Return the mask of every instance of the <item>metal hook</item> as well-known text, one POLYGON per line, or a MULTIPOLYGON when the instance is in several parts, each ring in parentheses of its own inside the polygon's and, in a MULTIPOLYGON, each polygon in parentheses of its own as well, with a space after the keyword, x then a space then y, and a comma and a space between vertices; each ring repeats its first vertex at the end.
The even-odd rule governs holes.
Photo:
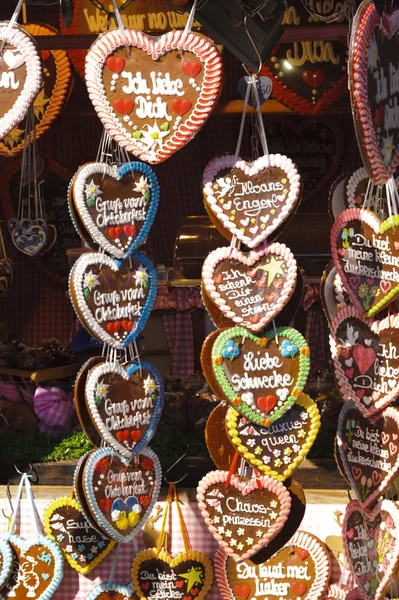
POLYGON ((248 29, 247 25, 247 21, 248 13, 245 14, 243 25, 244 23, 244 28, 257 56, 259 62, 259 66, 257 72, 255 73, 250 73, 244 63, 241 64, 248 75, 249 76, 254 76, 252 75, 258 76, 261 71, 263 65, 262 60, 262 58, 256 45, 248 29))
POLYGON ((22 475, 26 474, 25 475, 29 476, 29 477, 34 484, 38 482, 38 475, 36 471, 33 467, 30 461, 29 463, 28 461, 29 469, 28 471, 20 471, 14 462, 14 467, 18 474, 22 475), (34 474, 35 478, 35 480, 34 481, 31 475, 34 474))
POLYGON ((177 484, 181 482, 187 477, 188 473, 186 472, 180 479, 176 480, 173 481, 167 478, 167 474, 186 457, 188 453, 189 447, 188 443, 187 445, 186 443, 186 449, 184 453, 168 468, 164 474, 164 480, 169 484, 177 484))
POLYGON ((14 512, 14 508, 12 502, 11 494, 10 489, 8 483, 6 487, 6 492, 7 496, 10 506, 11 510, 11 514, 10 515, 6 515, 4 509, 2 509, 2 513, 4 517, 4 518, 9 519, 13 516, 14 512))

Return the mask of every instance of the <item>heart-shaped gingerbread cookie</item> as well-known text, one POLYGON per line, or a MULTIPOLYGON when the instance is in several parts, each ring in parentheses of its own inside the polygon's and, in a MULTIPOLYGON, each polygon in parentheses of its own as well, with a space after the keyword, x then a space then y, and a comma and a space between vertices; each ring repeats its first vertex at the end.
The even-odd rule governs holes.
POLYGON ((9 544, 6 540, 0 538, 0 590, 4 586, 11 574, 13 563, 13 556, 11 548, 9 544))
POLYGON ((224 600, 248 600, 255 597, 268 598, 272 597, 285 598, 289 600, 321 600, 324 596, 330 576, 330 562, 327 549, 317 537, 303 531, 297 531, 287 546, 278 551, 275 555, 264 563, 255 565, 248 561, 237 563, 232 560, 225 551, 220 548, 216 550, 214 563, 216 579, 221 596, 224 600))
POLYGON ((241 456, 258 470, 281 481, 285 481, 299 465, 312 447, 320 426, 320 415, 316 405, 309 396, 303 394, 294 405, 276 422, 265 428, 250 422, 233 408, 229 408, 226 417, 226 427, 229 437, 241 456))
POLYGON ((246 560, 255 554, 260 550, 280 532, 287 520, 291 509, 291 499, 287 488, 280 482, 275 479, 265 476, 244 481, 233 475, 227 487, 229 475, 228 471, 212 471, 202 478, 198 485, 197 492, 197 499, 201 514, 208 528, 220 546, 236 561, 246 560))
POLYGON ((135 593, 134 588, 132 583, 125 585, 114 583, 108 582, 100 584, 93 588, 87 596, 87 600, 139 600, 139 596, 135 593))
POLYGON ((382 412, 377 420, 371 421, 363 416, 353 403, 349 402, 342 408, 338 422, 337 437, 338 449, 346 477, 361 504, 365 508, 370 506, 387 491, 393 481, 397 477, 399 469, 399 412, 390 406, 382 412))
POLYGON ((131 575, 134 586, 141 600, 155 599, 166 594, 168 598, 173 598, 177 600, 191 600, 195 599, 203 600, 209 591, 213 581, 213 570, 211 560, 204 554, 194 550, 180 553, 173 557, 163 549, 158 554, 156 548, 143 550, 136 555, 132 564, 131 575), (159 586, 159 582, 163 582, 162 593, 159 586))
POLYGON ((33 39, 24 29, 15 24, 10 30, 7 22, 2 22, 0 26, 0 39, 5 45, 0 61, 1 98, 0 123, 0 139, 4 138, 25 116, 29 108, 39 91, 42 83, 42 70, 40 56, 36 45, 33 39))
POLYGON ((307 380, 310 366, 309 347, 301 334, 292 328, 279 328, 265 332, 259 337, 241 326, 222 331, 217 337, 212 347, 212 368, 214 376, 224 395, 237 411, 252 422, 267 427, 282 417, 292 406, 301 395, 307 380))
POLYGON ((78 317, 91 334, 102 342, 118 349, 122 349, 129 345, 138 335, 145 325, 156 299, 156 272, 154 266, 144 254, 137 252, 126 262, 119 266, 112 258, 100 253, 90 253, 82 254, 76 262, 71 272, 70 279, 70 296, 78 317))
POLYGON ((300 201, 301 189, 300 175, 291 159, 279 154, 259 157, 253 164, 231 155, 218 157, 209 162, 203 174, 203 191, 206 210, 215 214, 221 226, 221 234, 225 228, 251 249, 255 248, 262 242, 270 238, 271 234, 282 225, 300 201))
POLYGON ((47 537, 40 535, 36 538, 26 540, 18 535, 8 534, 1 537, 10 545, 13 555, 13 565, 11 574, 1 591, 2 598, 13 598, 20 600, 33 597, 37 600, 49 600, 56 591, 62 581, 63 573, 63 560, 61 551, 57 545, 47 537))
POLYGON ((341 214, 334 223, 331 233, 331 242, 332 258, 344 285, 354 305, 370 316, 385 308, 399 293, 399 215, 395 215, 382 222, 370 211, 366 209, 348 209, 341 214))
MULTIPOLYGON (((112 539, 119 542, 129 542, 144 525, 158 498, 161 482, 161 467, 157 456, 149 448, 145 448, 138 454, 129 460, 118 454, 112 448, 107 447, 90 452, 84 467, 82 478, 85 497, 92 517, 101 529, 112 539)), ((84 507, 81 506, 85 515, 84 507)))
POLYGON ((399 12, 397 8, 389 13, 383 12, 381 17, 373 1, 367 0, 361 4, 353 21, 349 51, 349 79, 353 114, 359 148, 370 178, 376 183, 386 183, 394 173, 399 163, 399 126, 397 118, 397 107, 399 100, 399 88, 394 81, 394 64, 399 52, 398 32, 399 28, 399 12))
POLYGON ((183 31, 174 30, 155 39, 139 31, 126 28, 123 33, 120 29, 113 29, 99 36, 89 50, 86 60, 86 82, 90 98, 106 130, 122 147, 145 161, 153 164, 163 162, 192 139, 210 115, 219 97, 222 79, 222 62, 220 54, 211 40, 193 32, 185 35, 183 31), (129 52, 125 47, 126 42, 129 46, 129 52))
POLYGON ((217 306, 223 314, 234 322, 254 331, 260 331, 285 307, 294 291, 297 277, 297 264, 291 251, 284 244, 274 243, 267 247, 245 254, 235 248, 225 247, 216 249, 209 254, 203 265, 202 272, 202 279, 207 295, 217 306))
POLYGON ((364 511, 358 501, 354 500, 347 507, 343 524, 343 536, 345 553, 356 583, 368 600, 380 600, 383 596, 393 577, 399 561, 399 511, 395 504, 389 500, 381 500, 372 511, 364 511))
POLYGON ((144 243, 155 217, 159 201, 159 183, 153 170, 143 163, 133 162, 124 164, 119 168, 103 163, 88 163, 78 171, 73 187, 73 196, 75 205, 82 223, 90 235, 97 244, 116 258, 123 259, 131 255, 138 247, 144 243))
POLYGON ((82 574, 86 574, 102 561, 113 549, 115 542, 101 536, 88 522, 82 513, 78 503, 75 499, 69 496, 59 498, 53 501, 46 509, 43 516, 44 529, 49 538, 58 544, 71 567, 82 574))
POLYGON ((385 408, 396 399, 399 389, 399 356, 397 349, 399 342, 399 316, 389 316, 379 322, 364 318, 363 314, 352 306, 348 306, 338 313, 331 326, 330 345, 334 366, 335 374, 340 392, 344 401, 352 400, 365 417, 369 417, 375 413, 385 408))
POLYGON ((93 422, 103 440, 126 458, 130 458, 148 444, 154 434, 160 418, 163 406, 164 392, 163 381, 157 369, 150 363, 146 361, 139 363, 132 363, 125 367, 117 362, 102 362, 91 370, 86 382, 85 391, 87 405, 93 422))

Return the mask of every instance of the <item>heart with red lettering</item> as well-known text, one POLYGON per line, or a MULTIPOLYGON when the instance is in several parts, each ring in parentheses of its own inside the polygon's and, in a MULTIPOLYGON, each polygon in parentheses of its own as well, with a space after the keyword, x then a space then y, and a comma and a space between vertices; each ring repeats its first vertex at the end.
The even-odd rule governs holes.
POLYGON ((204 36, 191 32, 186 36, 183 31, 176 30, 155 38, 133 29, 113 29, 98 37, 87 54, 85 78, 90 98, 106 130, 118 144, 141 159, 152 164, 163 162, 192 139, 210 115, 219 97, 222 80, 222 59, 214 43, 204 36), (125 49, 126 42, 129 46, 129 52, 125 49))
POLYGON ((291 509, 291 497, 286 487, 280 482, 268 476, 264 476, 247 481, 243 481, 234 474, 228 484, 229 475, 228 471, 212 471, 202 478, 198 485, 197 492, 197 499, 201 514, 208 528, 220 546, 236 561, 246 560, 258 552, 274 538, 280 532, 287 520, 291 509))
POLYGON ((281 597, 290 600, 306 600, 310 599, 317 600, 323 598, 330 576, 330 561, 327 548, 319 539, 312 535, 303 531, 297 531, 291 539, 288 545, 282 548, 263 564, 254 564, 249 561, 237 563, 221 548, 217 548, 214 560, 215 574, 219 590, 223 600, 249 600, 255 597, 269 598, 271 594, 268 590, 273 590, 276 597, 281 597), (278 581, 274 574, 279 573, 278 581))
POLYGON ((262 156, 251 164, 232 155, 228 155, 214 158, 206 167, 203 177, 203 192, 206 210, 212 217, 216 216, 217 220, 216 225, 223 235, 229 234, 235 236, 250 248, 255 248, 262 242, 270 238, 271 234, 284 223, 297 206, 301 196, 301 179, 294 163, 287 157, 279 154, 262 156))
POLYGON ((383 495, 397 476, 399 469, 399 412, 390 406, 382 412, 377 420, 371 421, 363 416, 353 403, 349 402, 342 409, 339 417, 337 433, 337 445, 345 475, 362 506, 369 507, 383 495))
POLYGON ((355 499, 347 507, 343 524, 343 537, 345 553, 357 586, 361 589, 367 600, 381 600, 397 568, 399 560, 399 510, 391 500, 381 500, 372 511, 364 511, 360 503, 355 499))
POLYGON ((394 81, 394 59, 399 53, 399 9, 393 10, 390 14, 384 13, 380 16, 374 3, 369 1, 362 3, 354 18, 352 28, 352 42, 349 51, 350 90, 355 127, 359 148, 370 178, 376 183, 382 184, 387 182, 393 175, 399 163, 399 124, 397 116, 399 97, 399 87, 394 81))
POLYGON ((399 345, 399 316, 389 316, 381 321, 375 321, 365 318, 362 313, 351 305, 342 309, 332 322, 331 327, 330 346, 334 365, 335 374, 340 392, 344 401, 352 400, 366 418, 385 408, 396 399, 399 392, 399 353, 397 349, 399 345))
POLYGON ((399 293, 399 215, 395 215, 382 222, 368 209, 347 209, 336 219, 331 232, 331 247, 333 261, 341 278, 342 282, 354 305, 364 312, 368 316, 372 316, 390 304, 399 293))
POLYGON ((260 331, 280 313, 289 300, 294 291, 297 279, 297 264, 291 251, 284 244, 274 243, 265 248, 245 254, 235 248, 225 247, 216 249, 209 254, 203 265, 202 272, 202 281, 208 297, 228 319, 253 331, 260 331))

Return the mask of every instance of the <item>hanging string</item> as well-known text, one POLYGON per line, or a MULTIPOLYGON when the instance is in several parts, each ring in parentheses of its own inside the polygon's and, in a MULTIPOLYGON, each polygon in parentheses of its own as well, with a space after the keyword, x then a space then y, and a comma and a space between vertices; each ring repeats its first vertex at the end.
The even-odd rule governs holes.
POLYGON ((33 515, 35 523, 37 535, 39 536, 42 534, 42 530, 40 521, 39 517, 34 500, 34 498, 29 475, 27 475, 25 479, 25 486, 27 497, 29 501, 31 507, 31 511, 33 515))
POLYGON ((113 2, 113 11, 120 31, 122 36, 127 53, 128 56, 130 56, 130 48, 127 36, 123 22, 120 15, 119 8, 118 8, 116 0, 112 0, 113 2))
POLYGON ((169 484, 168 492, 166 500, 166 505, 164 511, 163 517, 160 534, 156 550, 156 558, 164 546, 165 535, 165 531, 168 513, 172 498, 173 484, 169 484))
POLYGON ((185 521, 182 512, 177 492, 176 485, 173 483, 174 498, 178 514, 179 522, 185 550, 187 553, 191 551, 191 546, 187 529, 185 521))
POLYGON ((6 40, 11 30, 16 22, 17 22, 24 0, 19 0, 18 3, 10 20, 4 35, 4 38, 1 44, 0 49, 0 57, 2 56, 4 47, 6 43, 6 40))
POLYGON ((256 105, 255 109, 258 122, 258 126, 259 134, 263 152, 263 154, 268 156, 269 154, 268 146, 265 132, 260 103, 259 97, 258 86, 258 79, 256 75, 254 75, 253 91, 256 105))
POLYGON ((22 494, 22 490, 25 484, 25 480, 27 476, 24 472, 21 477, 21 479, 18 488, 14 505, 14 511, 11 523, 9 529, 10 534, 13 534, 15 531, 16 523, 19 512, 21 498, 22 494))
POLYGON ((189 34, 191 31, 193 23, 197 5, 197 0, 194 0, 194 2, 188 19, 184 30, 182 35, 179 47, 179 51, 183 53, 183 47, 189 34))
POLYGON ((249 99, 249 95, 251 91, 252 86, 252 82, 251 78, 254 76, 249 76, 247 79, 247 83, 246 94, 245 94, 243 110, 241 120, 239 132, 235 153, 235 160, 237 161, 238 157, 239 157, 242 140, 244 130, 246 115, 247 108, 249 99))
POLYGON ((272 323, 274 331, 275 336, 275 340, 278 347, 279 345, 279 341, 278 334, 274 318, 272 322, 272 323))

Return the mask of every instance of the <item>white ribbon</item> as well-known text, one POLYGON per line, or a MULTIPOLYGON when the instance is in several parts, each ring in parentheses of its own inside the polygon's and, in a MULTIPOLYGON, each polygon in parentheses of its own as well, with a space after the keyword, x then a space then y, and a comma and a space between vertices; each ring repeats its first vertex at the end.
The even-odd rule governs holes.
POLYGON ((9 531, 10 534, 13 534, 15 529, 16 523, 18 516, 19 511, 22 492, 22 490, 24 486, 27 475, 24 473, 21 478, 18 488, 14 507, 14 511, 9 531))
POLYGON ((27 498, 29 501, 32 513, 35 521, 36 531, 38 536, 42 534, 42 530, 41 523, 39 517, 34 500, 33 492, 29 478, 28 474, 25 479, 25 486, 27 498))
POLYGON ((124 40, 124 45, 129 56, 130 53, 130 48, 128 40, 126 34, 124 25, 120 15, 119 9, 117 5, 116 0, 113 0, 113 6, 114 10, 113 11, 119 28, 121 32, 122 36, 124 40))
POLYGON ((197 0, 194 0, 194 2, 188 19, 184 30, 183 33, 180 44, 179 49, 182 50, 185 43, 188 35, 191 31, 193 23, 196 10, 197 2, 197 0))

